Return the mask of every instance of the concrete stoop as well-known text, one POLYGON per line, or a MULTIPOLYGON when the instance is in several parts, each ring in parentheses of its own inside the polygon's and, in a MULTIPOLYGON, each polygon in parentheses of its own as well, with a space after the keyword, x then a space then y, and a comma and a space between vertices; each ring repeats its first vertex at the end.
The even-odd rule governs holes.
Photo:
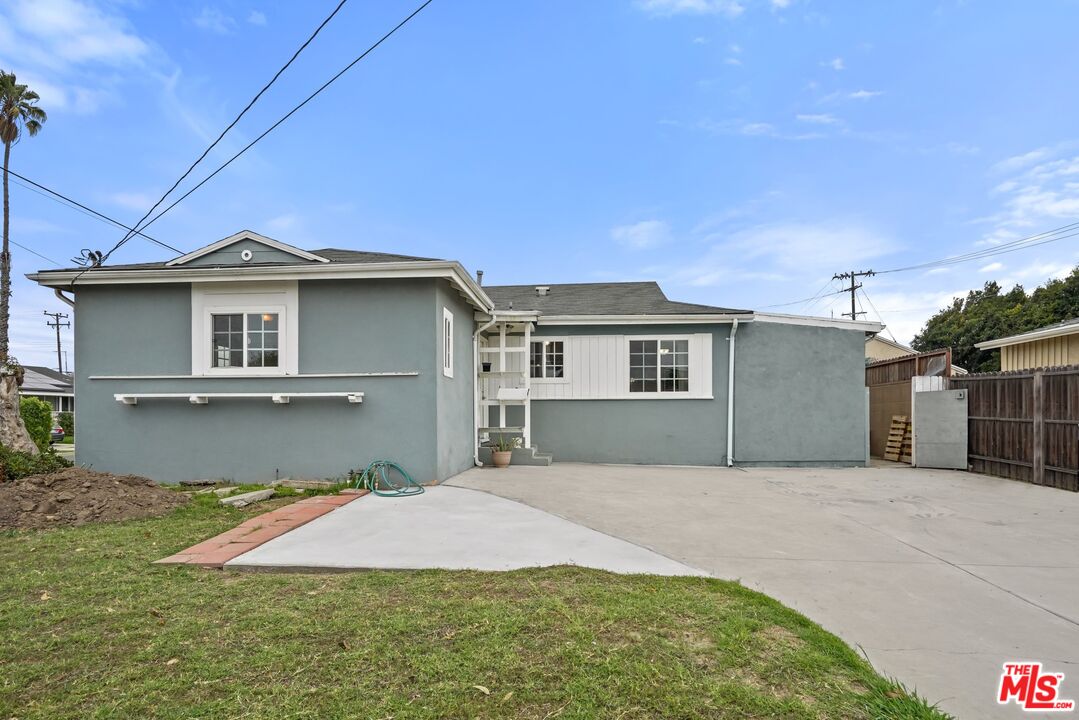
MULTIPOLYGON (((548 466, 553 462, 553 454, 540 452, 535 446, 530 448, 517 448, 512 451, 511 465, 548 466)), ((479 459, 486 466, 492 465, 492 448, 480 446, 479 451, 479 459)))

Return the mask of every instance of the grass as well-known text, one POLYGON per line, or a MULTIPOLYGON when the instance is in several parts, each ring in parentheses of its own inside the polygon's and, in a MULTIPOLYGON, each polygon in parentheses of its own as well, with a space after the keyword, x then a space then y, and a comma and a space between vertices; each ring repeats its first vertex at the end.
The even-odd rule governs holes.
POLYGON ((432 571, 311 574, 236 573, 150 565, 152 561, 231 527, 247 516, 292 500, 276 499, 245 511, 216 506, 215 499, 201 497, 190 506, 161 519, 0 535, 0 717, 37 718, 695 718, 944 718, 926 704, 880 676, 840 640, 775 601, 733 583, 707 579, 627 576, 569 567, 498 573, 432 571))

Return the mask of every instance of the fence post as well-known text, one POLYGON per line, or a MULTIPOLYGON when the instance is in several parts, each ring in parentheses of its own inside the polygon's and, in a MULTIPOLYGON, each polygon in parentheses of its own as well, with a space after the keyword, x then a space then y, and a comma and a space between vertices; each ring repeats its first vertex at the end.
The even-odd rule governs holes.
POLYGON ((1043 372, 1035 371, 1033 375, 1032 387, 1033 395, 1033 424, 1032 433, 1033 455, 1032 482, 1039 485, 1045 485, 1044 430, 1044 411, 1043 372))

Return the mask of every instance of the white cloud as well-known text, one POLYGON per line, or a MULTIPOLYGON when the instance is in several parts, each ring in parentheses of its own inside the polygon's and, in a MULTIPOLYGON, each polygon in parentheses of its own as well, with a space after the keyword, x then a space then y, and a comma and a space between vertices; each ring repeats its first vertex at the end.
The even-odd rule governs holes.
POLYGON ((200 28, 216 34, 225 35, 232 33, 234 31, 236 23, 232 17, 225 14, 218 8, 209 6, 204 6, 199 14, 193 18, 194 24, 200 28))
POLYGON ((1006 173, 1015 172, 1038 162, 1050 156, 1051 152, 1050 148, 1042 147, 1020 155, 1010 157, 998 162, 992 167, 992 171, 999 173, 1006 173))
POLYGON ((41 96, 41 106, 49 112, 93 113, 119 95, 117 87, 127 73, 148 71, 147 63, 155 53, 149 43, 138 36, 123 17, 112 12, 110 6, 101 6, 82 0, 18 0, 0 5, 0 66, 12 71, 41 96))
POLYGON ((842 121, 830 114, 798 114, 795 118, 799 121, 813 124, 830 125, 838 124, 842 121))
POLYGON ((670 16, 682 14, 704 15, 713 14, 724 15, 732 18, 741 15, 744 11, 744 6, 736 0, 638 0, 637 6, 644 11, 655 16, 670 16))
POLYGON ((846 96, 851 99, 862 100, 867 100, 882 95, 884 91, 870 91, 863 89, 861 89, 850 93, 846 96))
POLYGON ((293 230, 297 225, 300 219, 298 215, 294 213, 286 213, 267 220, 264 224, 268 231, 272 233, 293 230))
POLYGON ((771 7, 775 10, 782 10, 787 8, 791 5, 791 0, 771 0, 771 7))
POLYGON ((894 246, 889 238, 856 222, 789 222, 762 224, 731 231, 721 223, 708 222, 709 232, 699 239, 709 247, 701 256, 688 258, 676 267, 660 268, 656 271, 675 284, 693 287, 725 286, 751 279, 788 284, 825 273, 829 276, 837 268, 864 262, 891 252, 894 246))
POLYGON ((836 71, 841 71, 845 69, 845 64, 843 58, 839 57, 836 57, 831 60, 820 63, 825 67, 829 67, 836 71))
POLYGON ((665 244, 671 240, 671 233, 668 224, 659 220, 647 220, 631 224, 612 227, 610 232, 611 238, 622 245, 635 249, 646 249, 665 244))
POLYGON ((148 193, 142 192, 116 192, 108 196, 108 201, 113 204, 120 207, 137 212, 143 213, 151 207, 156 199, 148 193))
POLYGON ((978 272, 985 273, 995 272, 1004 268, 1004 264, 1000 262, 993 262, 980 268, 979 268, 978 272))
POLYGON ((739 59, 734 57, 729 57, 724 60, 725 64, 733 66, 741 66, 743 62, 739 59))
POLYGON ((267 23, 267 18, 265 14, 257 10, 252 10, 247 17, 247 23, 258 26, 265 26, 267 23))

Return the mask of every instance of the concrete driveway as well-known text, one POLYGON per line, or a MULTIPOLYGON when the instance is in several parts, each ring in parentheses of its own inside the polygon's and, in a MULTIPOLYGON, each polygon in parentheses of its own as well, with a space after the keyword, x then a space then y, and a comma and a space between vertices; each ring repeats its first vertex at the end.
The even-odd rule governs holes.
POLYGON ((449 481, 453 485, 481 490, 525 503, 761 591, 802 612, 865 653, 879 671, 896 677, 959 718, 1032 717, 1014 705, 999 706, 995 701, 1002 663, 1015 660, 1041 660, 1049 671, 1065 673, 1062 698, 1079 700, 1079 495, 981 475, 894 467, 855 469, 740 469, 615 466, 557 463, 552 466, 470 470, 449 481))

